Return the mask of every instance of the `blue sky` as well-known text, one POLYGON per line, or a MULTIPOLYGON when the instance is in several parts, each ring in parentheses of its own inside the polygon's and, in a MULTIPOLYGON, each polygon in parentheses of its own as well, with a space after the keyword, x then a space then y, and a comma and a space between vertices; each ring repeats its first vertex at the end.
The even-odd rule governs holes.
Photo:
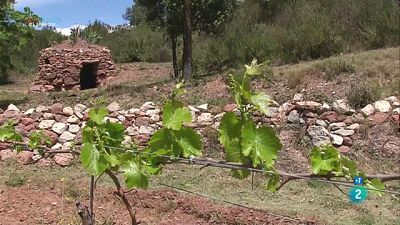
POLYGON ((93 22, 96 18, 110 25, 116 25, 126 23, 122 16, 126 8, 132 5, 133 0, 17 0, 16 8, 21 11, 25 6, 30 7, 33 12, 43 18, 43 22, 52 23, 58 28, 67 28, 73 25, 78 24, 88 25, 89 21, 93 22))

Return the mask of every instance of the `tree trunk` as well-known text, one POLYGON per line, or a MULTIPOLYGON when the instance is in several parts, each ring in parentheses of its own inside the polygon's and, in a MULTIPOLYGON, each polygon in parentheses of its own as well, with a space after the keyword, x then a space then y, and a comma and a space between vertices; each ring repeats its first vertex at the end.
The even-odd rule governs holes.
POLYGON ((179 76, 178 66, 177 61, 177 51, 176 53, 177 47, 177 35, 175 33, 171 33, 171 45, 172 51, 173 69, 173 75, 176 80, 179 76))
POLYGON ((192 76, 192 36, 191 15, 191 0, 185 0, 184 3, 184 33, 183 37, 184 41, 183 54, 183 61, 182 59, 183 67, 183 78, 186 79, 190 79, 192 76))

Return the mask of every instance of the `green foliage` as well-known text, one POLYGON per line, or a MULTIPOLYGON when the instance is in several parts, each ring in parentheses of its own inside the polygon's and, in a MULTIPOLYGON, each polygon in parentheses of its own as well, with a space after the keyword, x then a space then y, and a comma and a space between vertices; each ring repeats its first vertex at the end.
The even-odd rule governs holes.
POLYGON ((360 108, 364 107, 369 104, 372 103, 377 100, 380 99, 382 91, 382 87, 376 82, 377 83, 367 82, 360 82, 355 84, 351 84, 351 88, 344 94, 346 94, 346 98, 351 106, 357 109, 360 108))
MULTIPOLYGON (((384 185, 379 179, 367 179, 364 174, 358 170, 355 162, 340 154, 337 149, 332 146, 323 146, 321 147, 314 147, 310 153, 311 167, 313 174, 320 175, 326 175, 343 176, 349 180, 353 180, 357 176, 361 176, 364 180, 364 184, 368 187, 375 189, 382 190, 386 187, 384 185)), ((379 195, 379 191, 374 191, 377 192, 379 195)))
MULTIPOLYGON (((149 148, 146 149, 146 152, 156 156, 161 153, 167 156, 178 157, 183 157, 200 156, 202 148, 201 137, 197 132, 190 128, 183 127, 184 124, 191 122, 192 118, 190 112, 187 108, 183 107, 183 103, 177 99, 185 92, 182 88, 182 82, 176 86, 176 87, 171 97, 164 105, 163 110, 163 123, 164 127, 156 132, 151 138, 149 142, 149 148)), ((162 157, 158 160, 150 159, 155 163, 163 161, 162 157)))
POLYGON ((7 185, 11 187, 20 187, 24 185, 26 183, 27 179, 26 175, 25 174, 17 173, 10 173, 8 178, 5 183, 7 185))
POLYGON ((1 3, 0 8, 0 84, 5 84, 8 80, 9 70, 13 68, 10 55, 21 50, 21 48, 27 44, 29 39, 33 38, 33 29, 32 25, 39 23, 40 18, 36 15, 28 8, 26 7, 23 12, 17 11, 14 7, 12 2, 7 1, 1 3))
POLYGON ((21 142, 22 140, 22 135, 15 131, 15 124, 11 122, 7 122, 1 126, 0 127, 0 141, 10 141, 21 142))
POLYGON ((140 25, 130 29, 118 29, 113 32, 106 35, 102 35, 102 38, 99 42, 99 44, 106 46, 110 49, 114 60, 119 63, 130 62, 139 62, 143 61, 150 62, 167 62, 171 61, 171 53, 164 33, 162 30, 155 28, 153 29, 146 25, 140 25))
MULTIPOLYGON (((230 76, 230 86, 236 102, 240 110, 240 116, 237 116, 233 113, 227 113, 222 117, 219 132, 219 140, 225 149, 226 155, 226 160, 230 162, 238 162, 243 164, 268 170, 269 181, 266 187, 269 190, 275 190, 279 180, 276 173, 269 173, 275 169, 272 168, 278 155, 278 151, 283 147, 279 139, 276 135, 274 130, 270 127, 262 126, 258 126, 253 122, 251 118, 249 105, 254 107, 265 113, 269 103, 269 97, 264 94, 250 91, 250 83, 252 78, 261 75, 257 61, 254 59, 250 66, 246 66, 245 73, 241 76, 230 76)), ((232 175, 240 179, 246 178, 250 173, 247 171, 241 171, 233 170, 232 175)))

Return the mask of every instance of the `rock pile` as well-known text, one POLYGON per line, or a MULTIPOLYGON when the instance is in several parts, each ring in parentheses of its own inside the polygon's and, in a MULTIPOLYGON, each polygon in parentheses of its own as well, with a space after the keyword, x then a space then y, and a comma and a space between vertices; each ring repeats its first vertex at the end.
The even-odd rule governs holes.
POLYGON ((400 108, 400 102, 398 98, 393 96, 387 98, 368 105, 358 111, 352 109, 344 99, 334 101, 331 105, 324 103, 320 103, 312 101, 301 101, 302 97, 296 96, 291 103, 285 103, 285 108, 280 107, 280 111, 284 111, 289 123, 296 123, 303 124, 307 127, 307 132, 311 139, 313 145, 318 146, 328 144, 332 144, 337 147, 343 153, 349 152, 350 148, 353 144, 353 135, 359 130, 361 126, 375 126, 383 123, 389 120, 399 124, 400 108))
MULTIPOLYGON (((331 144, 337 146, 342 153, 347 153, 352 145, 354 136, 363 125, 377 125, 389 120, 399 124, 400 108, 400 101, 393 96, 366 106, 358 111, 350 108, 345 100, 338 100, 330 104, 311 101, 304 101, 302 96, 296 95, 292 101, 285 103, 278 107, 270 107, 267 116, 255 115, 256 119, 267 118, 269 123, 278 126, 288 123, 304 126, 312 144, 316 146, 331 144)), ((28 137, 30 132, 37 130, 43 130, 50 139, 54 150, 69 149, 73 143, 80 143, 82 130, 88 118, 89 107, 79 103, 73 107, 64 106, 58 102, 50 106, 40 106, 23 111, 11 104, 4 112, 0 112, 0 125, 9 120, 18 123, 16 129, 23 134, 24 138, 28 137)), ((105 119, 115 122, 122 123, 126 128, 126 142, 134 141, 140 145, 145 145, 156 130, 162 127, 162 113, 160 107, 151 102, 145 102, 141 107, 123 110, 118 103, 114 102, 107 106, 110 115, 105 119)), ((197 106, 188 106, 194 119, 187 125, 194 128, 201 133, 204 127, 211 126, 217 130, 224 112, 237 112, 236 104, 229 104, 224 107, 222 112, 211 112, 207 104, 197 106)), ((40 162, 45 164, 49 163, 32 152, 16 155, 5 145, 0 143, 0 159, 11 157, 19 157, 22 163, 40 162)), ((69 165, 74 156, 66 153, 58 153, 53 158, 56 163, 63 166, 69 165)))
POLYGON ((65 43, 41 50, 39 54, 37 72, 37 76, 32 87, 29 89, 33 92, 57 91, 66 90, 76 90, 80 89, 80 75, 84 65, 92 64, 92 72, 96 77, 96 86, 104 84, 108 82, 108 78, 116 74, 116 69, 111 57, 110 50, 101 46, 91 45, 83 42, 75 45, 65 43))

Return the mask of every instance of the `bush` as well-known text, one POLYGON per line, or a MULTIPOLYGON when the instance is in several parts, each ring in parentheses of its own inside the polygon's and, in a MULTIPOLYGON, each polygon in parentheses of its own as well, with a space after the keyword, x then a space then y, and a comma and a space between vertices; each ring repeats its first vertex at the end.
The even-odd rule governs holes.
POLYGON ((381 88, 378 83, 374 82, 375 83, 359 82, 361 83, 352 84, 350 88, 346 94, 346 97, 350 105, 354 108, 358 109, 364 107, 369 104, 374 102, 375 101, 380 99, 381 95, 381 88))
POLYGON ((120 29, 113 32, 104 37, 99 43, 100 44, 108 47, 111 51, 114 60, 119 63, 132 62, 140 62, 144 61, 149 62, 167 62, 171 60, 170 48, 164 34, 161 30, 153 29, 144 25, 140 25, 131 30, 127 29, 120 29))
POLYGON ((343 73, 354 73, 355 71, 355 66, 349 62, 343 59, 339 58, 330 58, 332 59, 328 59, 321 62, 316 65, 317 69, 325 73, 325 78, 330 81, 334 80, 335 77, 343 73))

